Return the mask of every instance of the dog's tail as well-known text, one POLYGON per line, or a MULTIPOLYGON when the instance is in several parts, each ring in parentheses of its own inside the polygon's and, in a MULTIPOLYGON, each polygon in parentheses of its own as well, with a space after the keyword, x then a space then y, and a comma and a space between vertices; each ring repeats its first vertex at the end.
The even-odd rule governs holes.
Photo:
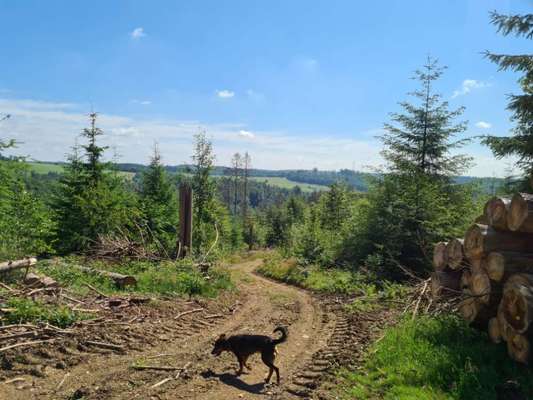
POLYGON ((277 345, 286 341, 288 336, 288 331, 286 327, 280 326, 274 329, 273 333, 279 332, 281 333, 281 337, 277 339, 273 339, 272 342, 275 345, 277 345))

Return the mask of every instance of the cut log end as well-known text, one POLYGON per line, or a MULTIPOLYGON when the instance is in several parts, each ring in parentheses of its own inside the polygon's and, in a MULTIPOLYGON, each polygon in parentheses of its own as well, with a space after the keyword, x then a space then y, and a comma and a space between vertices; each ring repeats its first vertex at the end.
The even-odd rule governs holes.
POLYGON ((517 192, 512 198, 508 215, 507 219, 507 223, 510 230, 516 231, 520 229, 520 228, 527 218, 529 214, 528 203, 524 195, 517 192))
POLYGON ((452 269, 458 269, 461 265, 463 261, 464 256, 463 247, 464 239, 453 239, 448 242, 446 249, 446 253, 448 261, 448 266, 452 269))
POLYGON ((471 281, 471 285, 472 294, 475 295, 482 304, 489 304, 490 297, 491 293, 491 287, 490 280, 487 274, 483 271, 478 271, 472 275, 471 281))
POLYGON ((436 271, 443 271, 446 266, 448 262, 447 253, 446 248, 447 250, 447 243, 445 242, 440 242, 435 245, 433 255, 433 265, 436 271))
POLYGON ((514 334, 508 339, 507 343, 508 353, 511 358, 516 361, 525 364, 529 364, 531 355, 531 351, 530 344, 528 338, 523 335, 518 334, 514 334))
POLYGON ((505 270, 505 261, 503 255, 500 253, 495 252, 491 252, 488 256, 486 265, 487 273, 490 279, 498 282, 502 280, 505 270))

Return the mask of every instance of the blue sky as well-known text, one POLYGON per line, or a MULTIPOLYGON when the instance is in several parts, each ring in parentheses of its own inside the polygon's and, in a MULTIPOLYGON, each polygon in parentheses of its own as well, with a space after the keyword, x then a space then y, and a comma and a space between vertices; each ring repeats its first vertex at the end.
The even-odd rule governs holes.
MULTIPOLYGON (((232 152, 249 150, 256 168, 279 168, 361 169, 382 164, 378 135, 389 115, 417 84, 409 79, 430 53, 449 67, 437 87, 453 108, 464 104, 469 125, 468 136, 483 133, 506 134, 510 126, 505 94, 517 91, 516 75, 500 72, 480 54, 484 50, 513 53, 531 51, 531 41, 498 35, 489 23, 489 10, 505 13, 531 13, 532 0, 350 1, 90 1, 0 1, 0 32, 2 65, 0 77, 0 112, 13 114, 11 119, 0 124, 0 137, 14 137, 21 142, 16 152, 41 160, 62 160, 73 144, 91 108, 101 113, 100 123, 107 133, 105 140, 127 162, 147 162, 154 141, 158 142, 165 162, 172 164, 190 161, 192 134, 203 128, 213 138, 218 164, 228 164, 232 152)), ((474 156, 477 164, 469 174, 503 176, 507 160, 495 161, 488 150, 474 143, 465 150, 474 156)))

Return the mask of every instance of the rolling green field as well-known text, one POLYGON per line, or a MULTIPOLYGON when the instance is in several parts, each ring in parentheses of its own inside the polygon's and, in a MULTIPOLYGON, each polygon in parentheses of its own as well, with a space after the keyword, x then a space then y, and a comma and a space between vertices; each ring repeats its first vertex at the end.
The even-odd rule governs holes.
MULTIPOLYGON (((289 189, 299 186, 303 192, 311 192, 328 190, 328 186, 321 185, 302 183, 289 180, 284 177, 251 177, 250 179, 260 182, 265 182, 270 185, 282 188, 289 189)), ((31 169, 36 172, 42 174, 46 174, 50 172, 54 172, 59 173, 63 172, 64 166, 50 163, 29 162, 31 169)), ((131 179, 134 175, 134 173, 130 172, 120 172, 131 179)))
POLYGON ((328 190, 328 187, 323 185, 310 184, 291 181, 286 178, 282 177, 251 177, 250 179, 260 182, 265 182, 270 185, 288 189, 291 189, 297 186, 301 188, 303 192, 311 192, 328 190))
POLYGON ((29 162, 28 164, 30 165, 31 169, 37 173, 44 174, 46 174, 50 172, 54 172, 59 173, 63 172, 64 167, 62 165, 58 165, 50 163, 29 162))

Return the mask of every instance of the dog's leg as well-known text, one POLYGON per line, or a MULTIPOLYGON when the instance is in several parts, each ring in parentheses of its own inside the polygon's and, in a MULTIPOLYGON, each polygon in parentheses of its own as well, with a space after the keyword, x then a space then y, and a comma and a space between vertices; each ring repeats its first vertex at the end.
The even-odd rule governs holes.
POLYGON ((265 380, 266 383, 269 383, 270 380, 274 371, 276 372, 277 380, 278 385, 280 380, 279 375, 279 370, 273 363, 275 358, 273 352, 271 353, 262 353, 262 361, 263 361, 265 365, 269 367, 269 372, 265 380))
POLYGON ((243 362, 244 366, 249 370, 251 370, 251 368, 247 363, 249 356, 245 356, 247 357, 244 357, 243 362))
POLYGON ((236 373, 237 376, 240 376, 243 372, 243 367, 245 363, 244 363, 242 358, 241 357, 237 357, 238 359, 239 365, 239 369, 236 373))

